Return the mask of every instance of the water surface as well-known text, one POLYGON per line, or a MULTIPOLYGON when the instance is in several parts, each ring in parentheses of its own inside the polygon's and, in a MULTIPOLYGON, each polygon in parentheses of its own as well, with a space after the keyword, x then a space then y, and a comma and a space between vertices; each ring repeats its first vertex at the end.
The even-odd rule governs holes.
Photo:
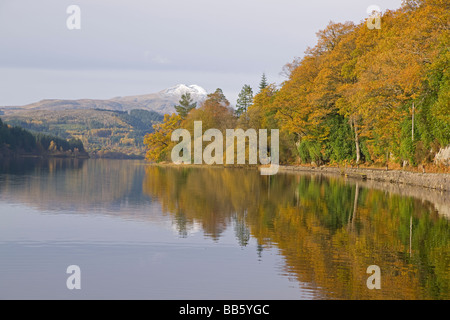
POLYGON ((24 160, 0 164, 0 299, 449 299, 450 275, 448 206, 446 202, 432 201, 397 193, 387 188, 337 178, 299 174, 282 174, 272 177, 263 177, 255 170, 207 168, 174 168, 150 166, 140 161, 104 160, 54 160, 24 160), (71 265, 81 266, 82 290, 68 291, 66 268, 71 265), (367 267, 378 264, 382 271, 382 289, 373 291, 367 288, 367 267))

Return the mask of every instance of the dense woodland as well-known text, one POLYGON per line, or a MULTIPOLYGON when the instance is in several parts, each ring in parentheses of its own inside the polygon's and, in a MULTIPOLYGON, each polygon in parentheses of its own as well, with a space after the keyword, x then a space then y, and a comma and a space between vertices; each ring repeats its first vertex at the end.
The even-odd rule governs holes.
POLYGON ((203 121, 203 130, 214 128, 223 130, 235 128, 280 129, 281 162, 286 163, 302 163, 329 164, 338 163, 395 164, 414 166, 433 162, 437 152, 450 144, 450 36, 449 32, 450 16, 450 3, 446 0, 410 0, 404 2, 400 9, 381 13, 381 29, 369 28, 366 21, 359 24, 330 22, 326 28, 317 33, 318 41, 314 47, 307 50, 302 58, 296 58, 282 69, 288 79, 280 86, 269 84, 264 75, 258 93, 254 97, 252 88, 246 85, 239 96, 236 110, 232 108, 220 89, 210 95, 204 103, 187 114, 166 115, 164 123, 155 127, 155 133, 148 135, 145 140, 148 149, 147 158, 152 161, 167 161, 175 143, 171 142, 171 131, 180 128, 192 129, 194 121, 203 121))
POLYGON ((67 140, 52 136, 39 133, 32 133, 20 127, 11 126, 3 123, 0 118, 0 158, 20 155, 41 156, 79 157, 87 157, 83 144, 80 140, 74 139, 67 140))
POLYGON ((153 132, 153 125, 162 121, 163 117, 158 113, 144 110, 118 111, 99 109, 81 109, 77 110, 57 110, 53 111, 43 110, 32 110, 6 116, 3 117, 9 125, 21 127, 34 133, 53 136, 66 140, 77 139, 81 141, 92 157, 119 158, 124 158, 143 157, 145 150, 143 142, 144 136, 149 133, 153 132))

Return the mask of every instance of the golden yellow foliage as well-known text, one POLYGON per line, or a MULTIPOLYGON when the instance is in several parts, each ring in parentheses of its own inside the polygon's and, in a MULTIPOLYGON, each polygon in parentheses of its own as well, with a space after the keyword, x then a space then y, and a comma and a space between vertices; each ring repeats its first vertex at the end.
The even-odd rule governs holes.
POLYGON ((181 116, 174 114, 170 115, 165 115, 163 123, 154 126, 155 132, 145 136, 144 143, 148 149, 146 159, 153 162, 159 162, 168 160, 173 146, 175 145, 171 140, 172 132, 180 128, 181 123, 182 119, 181 116))

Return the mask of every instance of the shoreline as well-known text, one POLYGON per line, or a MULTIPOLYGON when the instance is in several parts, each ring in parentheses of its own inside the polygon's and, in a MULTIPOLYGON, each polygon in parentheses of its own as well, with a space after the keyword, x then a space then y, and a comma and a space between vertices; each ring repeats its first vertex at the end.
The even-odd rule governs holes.
POLYGON ((17 159, 38 159, 42 160, 51 159, 80 159, 85 160, 90 159, 89 155, 87 154, 81 154, 76 156, 72 156, 61 154, 40 154, 42 155, 34 154, 8 154, 4 155, 0 154, 0 161, 9 161, 17 159))
MULTIPOLYGON (((332 179, 340 179, 357 187, 363 187, 383 191, 401 196, 412 197, 422 202, 426 202, 430 203, 438 214, 445 217, 450 220, 450 190, 442 190, 426 187, 420 183, 412 184, 396 183, 396 181, 389 181, 378 179, 365 179, 360 176, 358 172, 358 175, 336 173, 336 170, 332 172, 328 172, 324 169, 303 167, 299 168, 284 167, 282 171, 285 174, 302 175, 320 178, 321 177, 326 177, 332 179)), ((353 169, 358 171, 370 170, 366 168, 364 169, 353 169)), ((421 175, 418 173, 411 173, 417 175, 421 175)), ((331 168, 333 169, 340 169, 338 168, 331 168)))
POLYGON ((442 173, 421 173, 397 170, 391 170, 387 171, 382 169, 356 168, 319 167, 293 166, 280 166, 280 172, 299 172, 317 174, 336 175, 364 181, 370 181, 385 182, 397 185, 403 185, 419 187, 440 191, 450 191, 450 174, 442 173))
MULTIPOLYGON (((367 168, 349 168, 327 167, 312 167, 304 166, 280 165, 279 169, 279 173, 299 173, 320 174, 344 177, 362 181, 372 181, 388 183, 401 186, 401 185, 419 187, 427 189, 446 192, 450 191, 450 174, 444 173, 421 173, 408 171, 375 169, 367 168)), ((198 168, 208 167, 213 168, 255 169, 259 169, 262 167, 250 166, 246 165, 238 166, 212 165, 178 165, 171 163, 148 163, 148 165, 171 167, 198 168)))
MULTIPOLYGON (((421 173, 396 170, 386 171, 381 169, 359 168, 315 167, 284 165, 279 167, 279 173, 297 175, 306 175, 320 178, 323 177, 341 179, 347 183, 350 183, 360 187, 365 187, 384 191, 402 196, 411 197, 423 202, 427 202, 433 205, 435 211, 450 220, 450 174, 440 173, 421 173)), ((146 165, 152 166, 186 168, 211 168, 222 169, 227 168, 232 169, 257 170, 261 167, 251 166, 233 166, 215 165, 211 166, 207 165, 176 165, 172 163, 147 163, 146 165)))

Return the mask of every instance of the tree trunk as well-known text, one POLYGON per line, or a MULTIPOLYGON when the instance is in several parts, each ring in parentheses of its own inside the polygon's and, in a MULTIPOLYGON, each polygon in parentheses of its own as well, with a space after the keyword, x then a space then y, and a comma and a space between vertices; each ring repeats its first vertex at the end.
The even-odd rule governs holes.
POLYGON ((414 143, 415 129, 415 104, 413 101, 412 112, 412 140, 414 143))
POLYGON ((353 126, 355 133, 355 139, 356 151, 356 155, 357 159, 356 160, 357 164, 359 164, 361 160, 361 152, 360 148, 359 139, 358 127, 356 122, 357 121, 353 119, 353 126))

